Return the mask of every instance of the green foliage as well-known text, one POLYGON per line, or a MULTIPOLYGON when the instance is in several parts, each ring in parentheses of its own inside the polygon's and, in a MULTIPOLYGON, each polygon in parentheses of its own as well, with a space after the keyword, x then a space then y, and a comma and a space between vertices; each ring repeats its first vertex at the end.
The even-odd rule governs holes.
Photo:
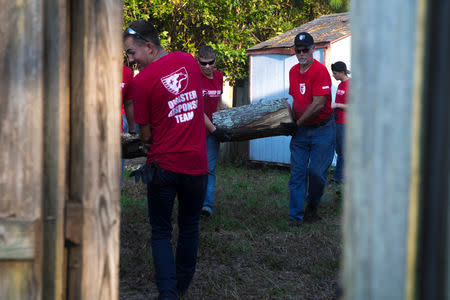
POLYGON ((218 63, 217 68, 233 81, 248 77, 248 58, 245 50, 258 43, 301 25, 321 15, 341 11, 349 6, 344 6, 350 0, 214 0, 152 0, 148 1, 138 0, 124 0, 124 28, 137 19, 145 19, 151 21, 160 32, 160 37, 163 47, 170 51, 179 50, 195 54, 199 46, 209 43, 218 53, 218 63))

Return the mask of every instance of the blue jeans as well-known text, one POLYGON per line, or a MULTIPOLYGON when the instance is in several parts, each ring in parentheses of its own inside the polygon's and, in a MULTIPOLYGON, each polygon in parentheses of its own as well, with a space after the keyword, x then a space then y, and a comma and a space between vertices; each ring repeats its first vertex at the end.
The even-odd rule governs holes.
POLYGON ((190 175, 175 173, 157 168, 152 181, 147 186, 147 193, 149 217, 152 232, 151 243, 156 282, 159 293, 159 299, 178 299, 178 292, 186 291, 194 275, 199 241, 199 222, 202 205, 204 199, 207 175, 190 175), (178 196, 178 219, 179 233, 175 258, 171 241, 172 235, 171 217, 176 193, 178 196))
MULTIPOLYGON (((127 120, 125 114, 122 114, 123 125, 123 129, 126 134, 128 131, 128 125, 127 120)), ((120 187, 122 184, 123 179, 124 163, 125 159, 121 159, 121 172, 120 183, 120 187)))
POLYGON ((304 204, 305 200, 310 205, 317 206, 323 193, 328 173, 328 169, 332 162, 335 149, 335 123, 333 119, 326 124, 317 128, 306 127, 304 126, 298 128, 290 143, 291 159, 291 174, 289 182, 290 195, 289 214, 289 219, 303 219, 304 213, 304 204))
POLYGON ((214 196, 215 191, 216 173, 216 166, 218 158, 220 143, 217 138, 211 135, 207 135, 206 140, 207 151, 208 161, 208 170, 209 168, 205 200, 203 206, 213 210, 214 196))
POLYGON ((344 180, 344 164, 345 160, 344 151, 344 143, 345 129, 345 125, 343 124, 336 124, 336 149, 337 159, 333 180, 339 183, 343 182, 344 180))

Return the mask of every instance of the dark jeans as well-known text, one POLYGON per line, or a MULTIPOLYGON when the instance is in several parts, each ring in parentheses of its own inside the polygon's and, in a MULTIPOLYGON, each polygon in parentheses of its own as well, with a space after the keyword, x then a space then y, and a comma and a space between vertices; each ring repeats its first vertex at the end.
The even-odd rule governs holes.
POLYGON ((156 281, 159 293, 159 299, 178 299, 178 292, 186 291, 194 275, 199 241, 199 220, 207 183, 207 175, 190 175, 175 173, 158 168, 152 180, 147 186, 147 191, 149 218, 152 229, 151 242, 156 281), (175 258, 171 242, 172 232, 171 216, 176 193, 178 196, 178 219, 179 233, 175 258))

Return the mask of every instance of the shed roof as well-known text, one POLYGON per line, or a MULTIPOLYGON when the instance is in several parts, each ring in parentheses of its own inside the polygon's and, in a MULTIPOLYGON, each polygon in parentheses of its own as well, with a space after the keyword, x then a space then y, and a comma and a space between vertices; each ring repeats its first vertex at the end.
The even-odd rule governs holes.
POLYGON ((350 34, 350 23, 349 12, 344 13, 325 15, 282 34, 258 44, 246 50, 249 52, 265 50, 276 48, 289 48, 294 46, 294 38, 299 33, 305 31, 312 35, 316 44, 332 42, 345 36, 350 34))

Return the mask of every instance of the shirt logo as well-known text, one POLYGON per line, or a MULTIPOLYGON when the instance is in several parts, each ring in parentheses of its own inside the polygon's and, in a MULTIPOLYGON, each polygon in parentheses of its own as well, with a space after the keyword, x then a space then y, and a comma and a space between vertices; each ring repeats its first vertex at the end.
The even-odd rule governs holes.
POLYGON ((336 94, 337 92, 337 95, 344 95, 345 94, 345 90, 337 90, 336 94))
POLYGON ((329 89, 329 86, 322 86, 322 89, 326 90, 324 89, 329 89))
POLYGON ((188 74, 184 66, 176 71, 160 79, 166 89, 170 92, 175 95, 178 95, 183 92, 186 88, 188 84, 188 74))
POLYGON ((305 83, 300 83, 300 91, 302 95, 305 94, 306 88, 306 87, 305 83))

